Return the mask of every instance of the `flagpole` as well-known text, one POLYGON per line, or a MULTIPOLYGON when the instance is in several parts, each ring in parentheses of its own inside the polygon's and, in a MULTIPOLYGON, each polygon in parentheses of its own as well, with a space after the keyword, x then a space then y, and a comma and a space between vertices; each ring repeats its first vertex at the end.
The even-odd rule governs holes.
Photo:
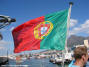
POLYGON ((66 53, 68 53, 67 42, 68 37, 69 33, 69 28, 70 22, 71 10, 73 3, 74 2, 69 2, 70 7, 69 8, 68 16, 67 21, 67 31, 66 40, 65 47, 66 53))
MULTIPOLYGON (((70 22, 71 10, 73 3, 74 2, 69 2, 70 7, 69 8, 68 16, 67 21, 67 31, 65 44, 65 49, 66 53, 68 53, 67 42, 68 37, 69 33, 69 28, 70 22)), ((62 61, 63 59, 62 63, 62 67, 64 67, 64 60, 65 56, 64 55, 64 49, 62 52, 62 61)))

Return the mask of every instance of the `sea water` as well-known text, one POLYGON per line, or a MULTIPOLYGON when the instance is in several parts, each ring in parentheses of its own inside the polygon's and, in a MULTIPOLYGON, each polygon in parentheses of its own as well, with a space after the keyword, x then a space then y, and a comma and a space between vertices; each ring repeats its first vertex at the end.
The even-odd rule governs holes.
MULTIPOLYGON (((4 67, 63 67, 60 65, 51 63, 51 61, 50 63, 48 58, 38 59, 30 58, 32 59, 28 59, 21 61, 23 62, 16 62, 16 60, 9 60, 8 64, 1 66, 4 67)), ((65 65, 65 67, 68 67, 68 65, 65 65)))

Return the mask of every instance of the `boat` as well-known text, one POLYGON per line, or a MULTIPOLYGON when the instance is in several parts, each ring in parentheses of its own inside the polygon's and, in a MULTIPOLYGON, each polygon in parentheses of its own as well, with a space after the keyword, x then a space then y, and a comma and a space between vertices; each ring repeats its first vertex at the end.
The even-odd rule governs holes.
POLYGON ((6 57, 0 57, 0 66, 3 65, 7 64, 8 62, 8 58, 6 57))
POLYGON ((63 58, 62 55, 63 54, 53 56, 52 55, 49 61, 55 64, 60 64, 64 62, 65 64, 69 64, 73 59, 72 57, 72 53, 65 53, 63 58), (63 60, 64 60, 64 61, 63 62, 63 60))
POLYGON ((7 52, 7 56, 0 56, 0 66, 3 65, 7 64, 9 61, 8 54, 8 50, 7 52))

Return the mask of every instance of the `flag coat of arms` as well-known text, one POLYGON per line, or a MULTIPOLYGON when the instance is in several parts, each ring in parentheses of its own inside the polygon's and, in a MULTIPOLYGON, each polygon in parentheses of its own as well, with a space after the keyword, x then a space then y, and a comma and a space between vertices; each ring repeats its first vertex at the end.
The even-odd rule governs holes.
POLYGON ((14 48, 15 46, 14 51, 16 53, 18 53, 23 51, 36 50, 41 49, 56 50, 63 50, 65 48, 65 44, 67 29, 67 24, 68 10, 65 10, 61 11, 53 13, 43 16, 33 19, 24 23, 25 24, 20 25, 13 30, 12 32, 14 43, 14 48))

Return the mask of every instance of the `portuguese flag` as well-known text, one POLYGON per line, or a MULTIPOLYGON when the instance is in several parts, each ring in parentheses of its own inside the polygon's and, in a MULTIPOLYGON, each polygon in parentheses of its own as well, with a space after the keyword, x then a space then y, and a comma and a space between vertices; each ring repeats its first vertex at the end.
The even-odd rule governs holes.
POLYGON ((65 44, 67 29, 67 24, 68 10, 65 10, 61 11, 53 13, 43 16, 39 17, 35 19, 33 19, 29 21, 28 21, 25 23, 21 25, 20 25, 13 30, 12 33, 14 41, 14 45, 15 49, 14 47, 14 52, 17 53, 24 51, 35 50, 41 49, 56 50, 63 50, 65 48, 65 44))

